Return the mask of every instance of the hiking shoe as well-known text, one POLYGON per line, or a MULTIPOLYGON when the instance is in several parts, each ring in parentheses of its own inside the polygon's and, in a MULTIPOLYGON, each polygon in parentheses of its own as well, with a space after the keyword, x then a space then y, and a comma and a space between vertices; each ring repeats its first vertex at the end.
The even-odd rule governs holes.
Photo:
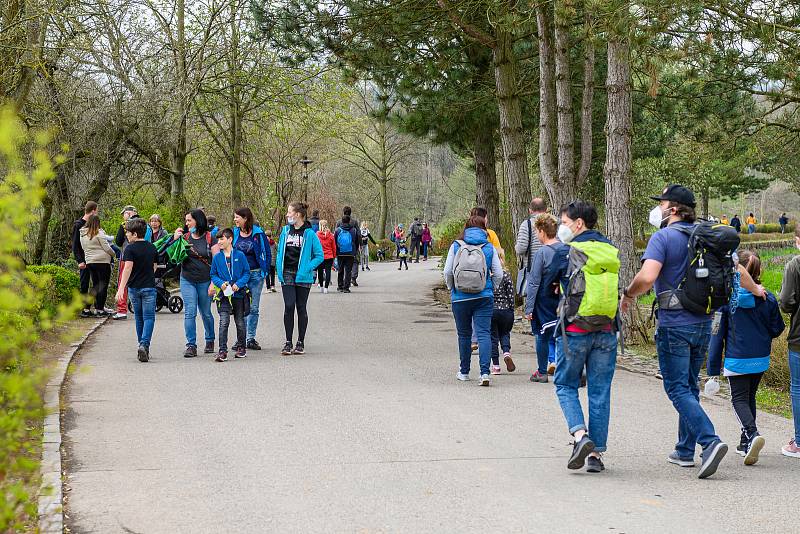
POLYGON ((548 363, 547 374, 550 375, 554 375, 556 367, 556 366, 555 362, 550 362, 548 363))
POLYGON ((495 375, 500 375, 501 373, 501 367, 498 365, 491 365, 490 370, 490 374, 495 375))
POLYGON ((228 357, 228 355, 226 351, 220 351, 215 359, 216 362, 223 362, 227 361, 228 357))
POLYGON ((719 439, 702 452, 702 460, 701 467, 698 473, 698 478, 703 479, 710 477, 717 471, 719 464, 726 454, 728 450, 728 446, 720 440, 719 439))
POLYGON ((589 455, 586 461, 587 466, 586 471, 590 473, 598 473, 605 470, 605 467, 600 457, 589 455))
POLYGON ((783 447, 781 451, 784 456, 791 457, 800 458, 800 447, 797 446, 795 439, 792 439, 787 445, 783 447))
POLYGON ((246 356, 246 350, 245 348, 240 346, 236 350, 235 354, 235 358, 245 358, 246 356))
POLYGON ((86 309, 81 311, 79 316, 82 318, 92 318, 93 316, 93 314, 91 310, 86 309))
POLYGON ((567 467, 572 470, 576 470, 585 466, 586 458, 594 449, 595 445, 586 433, 582 438, 574 443, 573 451, 569 459, 567 467))
POLYGON ((509 352, 505 352, 503 356, 504 362, 506 366, 508 372, 514 372, 516 368, 516 367, 513 361, 509 352))
POLYGON ((113 320, 126 320, 127 318, 127 314, 121 313, 115 313, 112 317, 113 320))
POLYGON ((457 380, 462 381, 470 381, 470 378, 468 373, 465 374, 460 372, 457 375, 457 380))
POLYGON ((490 376, 487 374, 481 374, 478 386, 489 386, 490 384, 490 376))
POLYGON ((750 441, 748 445, 747 452, 744 458, 744 465, 752 465, 756 464, 759 458, 759 454, 765 444, 765 440, 764 437, 756 433, 750 441))
POLYGON ((183 356, 186 358, 190 358, 198 356, 197 355, 197 347, 193 345, 187 345, 183 356))
POLYGON ((137 356, 139 361, 142 362, 148 362, 149 360, 149 352, 148 348, 142 345, 139 345, 137 352, 137 356))
POLYGON ((215 352, 214 347, 214 343, 215 342, 211 341, 210 342, 206 342, 204 350, 205 355, 206 354, 212 354, 215 352))
POLYGON ((252 350, 262 350, 262 349, 258 342, 254 339, 247 340, 246 347, 246 348, 252 350))
POLYGON ((677 465, 681 467, 695 467, 695 462, 693 458, 682 458, 678 455, 677 451, 674 451, 668 456, 667 461, 670 463, 677 465))
POLYGON ((291 341, 287 341, 284 345, 282 350, 281 353, 283 355, 291 355, 292 353, 293 348, 292 343, 291 341))
POLYGON ((304 342, 300 341, 298 341, 295 345, 294 349, 293 350, 293 354, 297 355, 301 355, 304 354, 304 342))
POLYGON ((532 382, 539 383, 548 383, 549 379, 548 375, 546 374, 542 374, 537 370, 532 373, 529 380, 532 382))

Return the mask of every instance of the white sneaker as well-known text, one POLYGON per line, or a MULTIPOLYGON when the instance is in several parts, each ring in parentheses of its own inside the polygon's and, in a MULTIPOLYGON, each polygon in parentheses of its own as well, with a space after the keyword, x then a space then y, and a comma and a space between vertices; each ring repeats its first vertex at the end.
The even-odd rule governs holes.
POLYGON ((323 292, 324 294, 328 294, 328 288, 323 288, 323 292))
POLYGON ((325 289, 324 287, 320 287, 320 293, 325 293, 325 289))
POLYGON ((127 318, 127 314, 117 313, 112 316, 113 321, 114 320, 126 320, 127 318))
POLYGON ((479 385, 482 386, 489 386, 490 384, 490 378, 489 374, 482 374, 480 377, 479 385))
POLYGON ((457 379, 460 381, 469 381, 470 379, 469 374, 464 374, 460 372, 457 375, 457 379))

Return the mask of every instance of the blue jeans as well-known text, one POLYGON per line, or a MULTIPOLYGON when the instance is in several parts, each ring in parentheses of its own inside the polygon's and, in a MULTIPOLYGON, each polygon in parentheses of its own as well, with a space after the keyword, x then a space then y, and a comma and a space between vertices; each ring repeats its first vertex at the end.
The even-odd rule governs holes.
POLYGON ((211 311, 211 305, 212 299, 208 294, 208 289, 211 281, 197 283, 191 282, 181 277, 180 280, 180 292, 184 302, 184 328, 187 342, 187 346, 197 346, 196 339, 197 334, 196 329, 196 315, 199 310, 202 319, 206 343, 215 341, 214 320, 211 311))
POLYGON ((246 319, 247 328, 246 329, 246 337, 248 341, 255 339, 259 318, 259 310, 260 300, 264 284, 264 276, 260 270, 250 270, 250 278, 247 285, 251 293, 251 301, 250 312, 246 319))
POLYGON ((452 310, 458 335, 458 341, 460 360, 460 373, 469 374, 471 361, 471 340, 473 329, 478 341, 481 374, 489 374, 490 370, 491 350, 491 325, 493 313, 493 297, 488 297, 452 302, 452 310))
POLYGON ((135 322, 138 344, 147 348, 150 347, 151 340, 155 322, 156 306, 156 292, 155 288, 138 288, 128 287, 128 293, 132 306, 135 322))
POLYGON ((588 433, 595 444, 595 452, 606 452, 610 409, 610 401, 611 385, 615 370, 617 350, 617 339, 615 333, 605 332, 595 332, 586 334, 566 334, 566 340, 563 335, 557 339, 555 382, 557 396, 571 435, 580 430, 587 430, 578 391, 580 386, 582 373, 585 367, 587 376, 589 426, 588 433), (568 351, 561 345, 566 342, 568 351))
POLYGON ((678 432, 678 440, 675 446, 675 450, 681 458, 690 459, 694 457, 697 442, 705 449, 719 440, 712 422, 699 403, 699 391, 698 376, 707 352, 710 337, 711 323, 706 322, 692 325, 681 326, 659 327, 656 334, 656 343, 664 389, 679 415, 678 432))
POLYGON ((554 361, 555 357, 555 350, 553 334, 555 330, 552 328, 547 328, 544 333, 535 333, 536 341, 537 365, 540 374, 547 374, 547 369, 549 361, 554 361))
POLYGON ((751 234, 755 233, 756 230, 756 226, 753 224, 748 224, 748 233, 751 234))
POLYGON ((795 442, 800 445, 800 353, 789 350, 789 366, 791 379, 790 386, 790 393, 795 431, 795 442))

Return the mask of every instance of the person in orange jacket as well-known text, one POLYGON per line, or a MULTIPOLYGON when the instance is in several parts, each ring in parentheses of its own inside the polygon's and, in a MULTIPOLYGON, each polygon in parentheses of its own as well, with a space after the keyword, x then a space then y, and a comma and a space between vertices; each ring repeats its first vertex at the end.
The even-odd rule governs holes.
POLYGON ((327 294, 331 278, 331 272, 334 260, 337 254, 336 249, 336 244, 334 235, 330 230, 329 223, 325 220, 319 220, 320 230, 316 233, 322 245, 324 257, 323 263, 318 267, 317 274, 317 280, 321 292, 327 294))

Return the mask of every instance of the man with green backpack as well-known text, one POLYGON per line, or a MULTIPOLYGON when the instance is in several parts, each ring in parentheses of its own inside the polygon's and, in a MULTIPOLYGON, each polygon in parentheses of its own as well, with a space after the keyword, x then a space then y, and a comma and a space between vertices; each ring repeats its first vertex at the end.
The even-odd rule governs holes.
POLYGON ((560 214, 561 222, 558 232, 559 239, 568 246, 568 266, 561 280, 562 296, 559 304, 558 316, 555 381, 556 393, 570 433, 575 441, 567 467, 578 470, 587 464, 587 472, 597 473, 605 469, 601 456, 606 449, 610 411, 611 384, 615 371, 617 348, 619 285, 619 262, 618 250, 608 239, 595 229, 598 218, 597 209, 588 202, 576 200, 563 207, 560 214), (586 372, 589 423, 587 428, 578 392, 584 368, 586 372))

